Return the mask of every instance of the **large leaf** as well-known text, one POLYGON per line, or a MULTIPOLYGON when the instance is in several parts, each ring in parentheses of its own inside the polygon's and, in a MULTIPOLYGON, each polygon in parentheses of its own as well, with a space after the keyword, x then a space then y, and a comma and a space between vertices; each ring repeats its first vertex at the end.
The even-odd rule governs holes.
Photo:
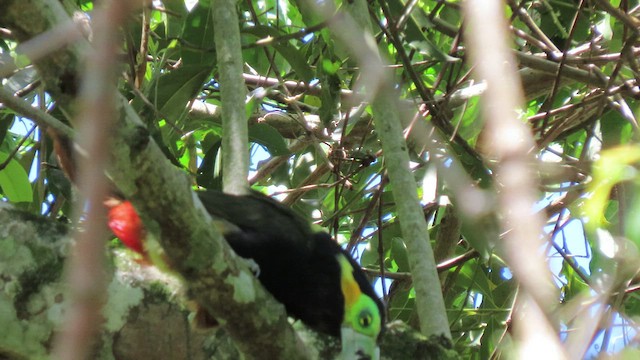
POLYGON ((195 65, 186 65, 163 75, 159 79, 154 89, 152 89, 150 99, 155 103, 158 110, 166 119, 174 123, 186 113, 187 109, 187 105, 197 94, 210 74, 211 70, 211 66, 195 65))
MULTIPOLYGON (((7 163, 5 168, 0 170, 0 185, 3 195, 7 197, 10 202, 18 203, 19 202, 31 202, 33 199, 33 193, 31 185, 29 181, 28 175, 24 168, 20 165, 18 161, 13 158, 7 163)), ((4 152, 0 152, 0 163, 4 163, 10 156, 4 152)))
POLYGON ((213 20, 212 8, 201 0, 192 10, 186 18, 182 35, 182 60, 185 65, 204 65, 213 66, 216 61, 213 20))
POLYGON ((165 13, 165 22, 166 34, 167 38, 174 38, 179 36, 183 30, 183 24, 188 13, 186 8, 185 1, 181 0, 164 0, 162 3, 170 12, 165 13))
POLYGON ((281 134, 268 124, 255 124, 249 127, 249 137, 250 141, 257 143, 266 147, 270 154, 274 156, 287 155, 289 151, 281 134))
POLYGON ((604 217, 605 209, 607 205, 611 191, 614 185, 623 181, 629 180, 635 177, 637 172, 631 165, 640 161, 640 147, 634 146, 622 146, 606 150, 601 152, 601 158, 594 164, 593 173, 593 180, 588 184, 588 189, 591 196, 585 201, 584 212, 589 220, 586 225, 587 230, 594 231, 598 228, 606 224, 604 217))
POLYGON ((219 153, 221 145, 221 139, 215 135, 211 134, 206 142, 208 143, 213 142, 205 153, 205 155, 200 166, 196 177, 198 185, 210 189, 221 189, 221 178, 222 180, 221 168, 219 165, 219 153))

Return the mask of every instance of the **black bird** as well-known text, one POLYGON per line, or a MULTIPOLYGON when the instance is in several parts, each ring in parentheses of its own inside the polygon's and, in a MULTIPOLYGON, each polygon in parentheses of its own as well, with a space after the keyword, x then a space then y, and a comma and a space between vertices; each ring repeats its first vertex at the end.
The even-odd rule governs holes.
MULTIPOLYGON (((300 320, 314 330, 337 337, 342 336, 343 353, 360 354, 366 358, 377 357, 376 341, 384 324, 384 308, 357 262, 325 232, 314 232, 307 222, 284 205, 260 193, 253 193, 243 196, 235 196, 212 190, 196 192, 201 201, 214 220, 216 226, 236 253, 242 257, 253 260, 258 266, 257 277, 266 289, 280 302, 284 305, 289 316, 300 320)), ((111 208, 109 225, 115 234, 130 248, 144 255, 144 233, 138 215, 128 201, 111 208)))

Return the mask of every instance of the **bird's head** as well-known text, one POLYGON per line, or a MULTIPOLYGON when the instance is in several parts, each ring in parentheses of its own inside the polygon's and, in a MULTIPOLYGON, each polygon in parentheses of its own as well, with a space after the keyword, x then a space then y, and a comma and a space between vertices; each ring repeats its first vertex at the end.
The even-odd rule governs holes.
POLYGON ((373 360, 379 358, 379 349, 377 345, 377 339, 382 329, 382 316, 379 304, 369 295, 363 292, 358 281, 354 278, 354 270, 352 265, 345 255, 339 253, 336 258, 340 264, 341 274, 341 288, 344 298, 344 316, 341 331, 342 344, 341 359, 355 359, 362 360, 369 359, 373 360))

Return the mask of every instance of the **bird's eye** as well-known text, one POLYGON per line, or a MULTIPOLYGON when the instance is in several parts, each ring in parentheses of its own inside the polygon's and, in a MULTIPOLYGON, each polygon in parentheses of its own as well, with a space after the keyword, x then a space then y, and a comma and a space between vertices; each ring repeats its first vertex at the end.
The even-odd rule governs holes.
POLYGON ((371 313, 367 311, 363 311, 360 313, 359 320, 359 325, 363 327, 363 328, 367 328, 371 325, 373 321, 371 313))

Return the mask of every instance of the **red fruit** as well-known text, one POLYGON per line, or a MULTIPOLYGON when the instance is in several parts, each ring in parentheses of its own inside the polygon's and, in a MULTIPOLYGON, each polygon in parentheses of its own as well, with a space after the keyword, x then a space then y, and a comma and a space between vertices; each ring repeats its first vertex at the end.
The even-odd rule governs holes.
POLYGON ((142 222, 132 204, 128 201, 124 201, 110 208, 108 215, 108 226, 112 231, 122 242, 126 246, 132 250, 142 255, 145 255, 144 244, 143 246, 144 230, 142 222))

